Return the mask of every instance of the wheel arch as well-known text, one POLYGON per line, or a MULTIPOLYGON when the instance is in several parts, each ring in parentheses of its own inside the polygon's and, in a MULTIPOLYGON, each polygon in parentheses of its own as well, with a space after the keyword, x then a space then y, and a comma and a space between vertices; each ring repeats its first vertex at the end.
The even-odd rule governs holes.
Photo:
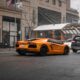
POLYGON ((66 45, 64 48, 64 50, 67 49, 67 52, 64 51, 64 55, 68 55, 70 51, 70 48, 66 45))
POLYGON ((70 50, 69 46, 66 45, 64 48, 64 49, 67 48, 70 50))
POLYGON ((40 48, 42 47, 46 47, 47 49, 48 52, 49 50, 49 49, 47 45, 46 44, 42 44, 40 48))

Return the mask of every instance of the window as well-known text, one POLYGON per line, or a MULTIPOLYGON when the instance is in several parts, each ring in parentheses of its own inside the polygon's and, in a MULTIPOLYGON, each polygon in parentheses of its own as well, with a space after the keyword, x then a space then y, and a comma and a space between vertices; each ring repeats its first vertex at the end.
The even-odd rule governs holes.
POLYGON ((56 0, 52 0, 52 4, 56 5, 54 4, 56 4, 56 0))
POLYGON ((47 0, 45 1, 49 3, 49 0, 47 0))
POLYGON ((60 8, 62 5, 62 4, 61 0, 58 0, 60 8))

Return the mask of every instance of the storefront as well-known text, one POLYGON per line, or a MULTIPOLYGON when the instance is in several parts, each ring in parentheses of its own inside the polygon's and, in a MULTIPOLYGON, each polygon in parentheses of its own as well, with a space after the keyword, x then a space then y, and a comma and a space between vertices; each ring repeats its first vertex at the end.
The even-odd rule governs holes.
POLYGON ((18 40, 20 40, 20 33, 19 35, 20 27, 20 20, 21 19, 12 17, 4 16, 2 18, 2 42, 3 46, 8 47, 14 47, 15 46, 15 42, 18 40))

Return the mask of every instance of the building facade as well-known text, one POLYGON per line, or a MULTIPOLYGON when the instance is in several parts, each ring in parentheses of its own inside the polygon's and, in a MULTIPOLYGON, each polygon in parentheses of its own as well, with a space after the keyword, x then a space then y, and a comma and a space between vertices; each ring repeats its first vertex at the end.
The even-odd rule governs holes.
MULTIPOLYGON (((25 37, 29 30, 29 29, 33 29, 40 25, 51 24, 66 23, 71 23, 78 22, 79 17, 78 12, 77 10, 73 9, 70 8, 70 0, 23 0, 23 7, 24 5, 23 10, 23 17, 25 15, 27 19, 26 18, 27 21, 25 23, 28 22, 28 26, 26 23, 26 28, 27 32, 26 30, 27 33, 26 32, 24 36, 24 33, 22 33, 22 37, 24 37, 21 39, 25 39, 25 37), (24 13, 27 13, 26 16, 24 13), (28 7, 26 8, 24 8, 24 7, 28 7)), ((24 30, 21 32, 25 32, 25 27, 24 30)), ((22 22, 24 23, 24 21, 22 22)))
POLYGON ((20 25, 21 27, 20 23, 21 25, 21 10, 17 9, 15 5, 14 6, 14 2, 9 2, 9 0, 1 0, 0 3, 0 44, 2 48, 2 46, 5 47, 3 46, 9 47, 9 46, 13 47, 15 42, 18 40, 20 40, 20 36, 18 34, 20 30, 20 25))
POLYGON ((70 0, 1 0, 0 3, 0 43, 11 46, 14 46, 14 44, 16 41, 21 39, 22 40, 27 40, 25 39, 33 37, 30 35, 34 34, 32 32, 32 30, 35 28, 39 25, 50 24, 54 24, 61 23, 70 22, 70 23, 74 22, 78 22, 78 18, 79 18, 77 10, 71 9, 70 6, 70 0))

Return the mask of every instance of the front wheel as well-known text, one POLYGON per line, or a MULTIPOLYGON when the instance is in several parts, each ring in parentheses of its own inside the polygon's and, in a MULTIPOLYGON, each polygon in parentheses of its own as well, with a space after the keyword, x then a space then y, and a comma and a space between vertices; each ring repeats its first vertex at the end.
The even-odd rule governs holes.
POLYGON ((47 55, 48 48, 46 47, 48 46, 42 46, 40 49, 40 55, 43 56, 47 55))
POLYGON ((69 47, 65 47, 64 50, 64 55, 68 55, 69 53, 69 47))

